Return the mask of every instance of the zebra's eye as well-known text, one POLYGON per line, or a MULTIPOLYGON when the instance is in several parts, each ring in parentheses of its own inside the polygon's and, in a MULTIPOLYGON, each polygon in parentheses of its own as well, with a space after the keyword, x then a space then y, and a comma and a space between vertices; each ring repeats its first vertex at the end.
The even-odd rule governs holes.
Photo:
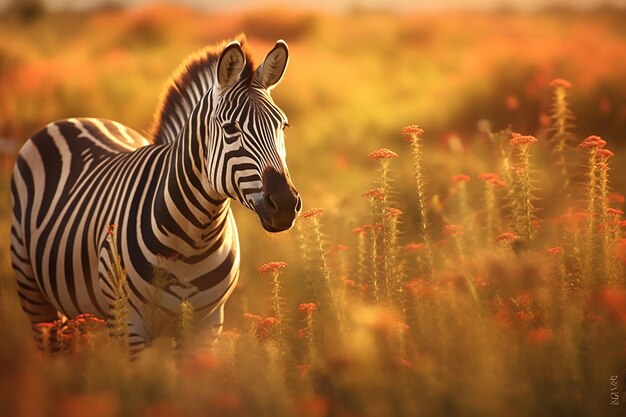
POLYGON ((283 126, 283 130, 284 130, 289 127, 290 127, 290 126, 288 122, 284 122, 283 126))
POLYGON ((239 131, 239 130, 235 123, 227 123, 223 125, 223 128, 226 134, 229 135, 234 135, 240 132, 239 131))

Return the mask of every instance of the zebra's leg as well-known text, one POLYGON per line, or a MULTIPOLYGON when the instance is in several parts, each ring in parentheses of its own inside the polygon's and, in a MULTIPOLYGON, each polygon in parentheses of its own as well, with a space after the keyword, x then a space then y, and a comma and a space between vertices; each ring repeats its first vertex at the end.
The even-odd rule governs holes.
POLYGON ((218 337, 222 330, 224 318, 224 307, 223 304, 195 324, 192 331, 192 335, 184 340, 177 340, 177 348, 178 354, 181 359, 188 358, 200 353, 212 350, 218 337))
POLYGON ((198 323, 197 339, 198 337, 198 347, 205 349, 212 349, 218 337, 222 332, 224 320, 224 304, 222 304, 214 311, 198 323))
POLYGON ((59 317, 57 310, 48 300, 39 287, 36 281, 31 275, 32 271, 29 265, 22 263, 13 255, 13 267, 17 284, 17 290, 19 299, 22 309, 26 314, 31 323, 35 343, 38 350, 45 353, 57 353, 60 349, 57 337, 57 327, 54 323, 59 317))

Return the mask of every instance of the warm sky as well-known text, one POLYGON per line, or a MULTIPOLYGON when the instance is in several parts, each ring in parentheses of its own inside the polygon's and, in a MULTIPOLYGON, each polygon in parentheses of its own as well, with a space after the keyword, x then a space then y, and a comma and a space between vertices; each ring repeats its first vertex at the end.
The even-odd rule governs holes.
MULTIPOLYGON (((340 11, 355 6, 378 9, 417 10, 466 9, 490 9, 502 7, 508 7, 525 10, 530 10, 551 5, 572 6, 583 9, 607 4, 620 6, 626 8, 626 0, 283 0, 170 0, 161 2, 193 5, 202 8, 217 10, 238 10, 262 7, 269 5, 276 5, 307 9, 340 11)), ((133 5, 155 2, 150 0, 42 0, 52 8, 64 7, 77 8, 85 8, 104 3, 112 3, 133 5)), ((0 0, 0 7, 11 2, 21 0, 0 0)))

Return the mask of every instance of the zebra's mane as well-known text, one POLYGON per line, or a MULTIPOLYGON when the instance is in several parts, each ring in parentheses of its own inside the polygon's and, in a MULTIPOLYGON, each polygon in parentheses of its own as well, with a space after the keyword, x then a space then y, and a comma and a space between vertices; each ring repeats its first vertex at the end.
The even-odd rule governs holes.
MULTIPOLYGON (((229 43, 224 42, 216 46, 205 48, 193 54, 182 63, 167 83, 156 111, 150 135, 152 142, 156 144, 162 144, 174 142, 190 116, 192 111, 215 80, 215 67, 223 50, 229 43)), ((251 79, 253 72, 253 63, 251 57, 245 46, 245 35, 241 34, 235 39, 241 43, 246 59, 246 64, 241 75, 241 79, 251 79)))

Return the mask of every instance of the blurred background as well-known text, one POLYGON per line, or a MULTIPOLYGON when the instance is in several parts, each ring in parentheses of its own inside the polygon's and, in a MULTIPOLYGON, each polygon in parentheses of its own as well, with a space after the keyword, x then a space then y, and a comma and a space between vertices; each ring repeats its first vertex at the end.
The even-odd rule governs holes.
MULTIPOLYGON (((390 1, 312 1, 192 0, 155 4, 145 1, 0 0, 0 135, 3 235, 8 236, 10 200, 6 190, 15 154, 25 140, 52 120, 75 116, 89 116, 114 119, 142 132, 149 131, 157 101, 170 74, 187 55, 202 47, 245 33, 254 58, 259 63, 279 37, 288 41, 292 59, 282 84, 272 92, 276 102, 288 115, 292 127, 287 134, 288 161, 292 177, 304 197, 305 208, 325 207, 338 243, 346 243, 368 205, 358 196, 370 187, 374 176, 367 153, 382 146, 407 154, 399 132, 404 125, 419 124, 426 130, 429 195, 437 197, 449 184, 449 172, 474 174, 493 170, 486 152, 486 126, 495 131, 507 128, 544 138, 551 104, 549 82, 555 78, 565 78, 574 84, 569 93, 577 134, 583 138, 593 133, 602 136, 613 150, 622 147, 626 137, 626 2, 622 0, 595 1, 449 0, 436 2, 390 1)), ((255 216, 236 207, 242 243, 245 276, 254 275, 257 266, 269 260, 289 260, 297 241, 292 233, 275 236, 264 235, 255 216), (267 251, 254 251, 261 241, 266 242, 267 251)), ((398 205, 406 212, 413 212, 413 181, 397 174, 398 205)), ((619 167, 613 176, 615 189, 624 192, 626 181, 619 167)), ((400 157, 395 173, 408 173, 411 158, 400 157)), ((0 268, 10 278, 8 252, 5 241, 0 268)), ((626 163, 617 156, 614 167, 626 163)))

